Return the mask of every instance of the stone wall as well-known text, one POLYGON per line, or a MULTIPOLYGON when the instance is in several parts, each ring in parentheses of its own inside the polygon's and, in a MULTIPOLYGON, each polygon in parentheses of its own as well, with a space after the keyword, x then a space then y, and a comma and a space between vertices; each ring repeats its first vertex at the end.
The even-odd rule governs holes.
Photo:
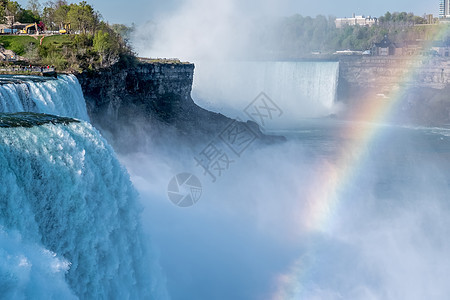
POLYGON ((400 105, 396 119, 404 123, 420 125, 435 125, 448 124, 450 120, 450 60, 434 57, 407 58, 403 57, 349 57, 340 59, 339 79, 337 97, 338 101, 346 103, 347 110, 351 110, 363 101, 383 101, 396 100, 400 105))
POLYGON ((100 115, 106 115, 117 120, 122 110, 129 110, 131 106, 142 109, 147 109, 154 106, 163 106, 168 104, 163 101, 176 101, 181 100, 188 101, 192 87, 194 68, 193 64, 155 64, 142 63, 135 67, 122 69, 117 67, 90 73, 88 72, 77 75, 87 102, 88 111, 92 119, 100 115), (177 99, 170 99, 175 95, 177 99))
POLYGON ((345 81, 349 84, 367 86, 383 86, 381 85, 391 86, 401 84, 408 84, 439 89, 443 89, 448 84, 450 84, 450 60, 428 57, 413 58, 397 57, 350 57, 340 59, 340 79, 345 81))

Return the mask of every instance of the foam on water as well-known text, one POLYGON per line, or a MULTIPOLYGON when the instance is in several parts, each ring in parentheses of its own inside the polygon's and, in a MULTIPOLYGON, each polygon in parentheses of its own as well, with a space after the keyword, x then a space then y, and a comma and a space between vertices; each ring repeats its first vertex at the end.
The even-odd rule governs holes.
POLYGON ((137 202, 137 194, 126 171, 119 163, 111 147, 90 124, 83 122, 64 125, 47 124, 28 128, 0 128, 0 295, 10 298, 37 298, 44 294, 45 298, 68 299, 75 295, 81 298, 100 299, 140 299, 149 297, 152 284, 149 278, 150 269, 142 239, 139 217, 140 208, 137 202))
POLYGON ((77 118, 83 120, 90 121, 87 113, 85 100, 79 83, 77 79, 74 75, 59 75, 57 80, 53 79, 41 80, 35 80, 31 77, 4 77, 12 83, 0 84, 0 112, 33 112, 44 113, 77 118))

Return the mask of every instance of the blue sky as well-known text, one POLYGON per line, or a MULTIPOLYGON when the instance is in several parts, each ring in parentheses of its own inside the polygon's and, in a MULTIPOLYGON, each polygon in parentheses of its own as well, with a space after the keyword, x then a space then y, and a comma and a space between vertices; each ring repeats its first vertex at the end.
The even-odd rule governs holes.
MULTIPOLYGON (((265 14, 290 15, 297 13, 304 15, 314 16, 318 14, 328 15, 332 15, 340 17, 349 16, 353 13, 366 15, 379 16, 383 14, 387 11, 401 11, 412 12, 417 15, 421 15, 425 13, 432 13, 437 15, 439 2, 438 0, 426 1, 394 0, 380 0, 374 1, 350 0, 346 1, 324 0, 319 1, 301 0, 241 0, 239 3, 239 9, 250 14, 254 14, 256 12, 265 14)), ((121 23, 128 24, 135 23, 139 24, 151 20, 163 19, 184 2, 194 0, 130 0, 126 1, 108 0, 87 0, 95 9, 101 12, 105 20, 111 23, 121 23)), ((26 6, 27 0, 18 1, 21 5, 26 6)), ((215 5, 216 1, 210 0, 211 5, 215 5)))

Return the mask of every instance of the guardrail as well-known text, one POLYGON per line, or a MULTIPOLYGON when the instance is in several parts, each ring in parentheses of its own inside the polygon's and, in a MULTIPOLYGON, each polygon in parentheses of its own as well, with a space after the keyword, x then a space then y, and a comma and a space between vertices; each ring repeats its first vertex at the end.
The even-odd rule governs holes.
POLYGON ((55 68, 53 67, 41 67, 33 66, 29 67, 21 66, 16 66, 12 67, 4 68, 0 67, 0 72, 12 72, 10 73, 19 72, 26 72, 45 73, 50 73, 55 72, 55 68))

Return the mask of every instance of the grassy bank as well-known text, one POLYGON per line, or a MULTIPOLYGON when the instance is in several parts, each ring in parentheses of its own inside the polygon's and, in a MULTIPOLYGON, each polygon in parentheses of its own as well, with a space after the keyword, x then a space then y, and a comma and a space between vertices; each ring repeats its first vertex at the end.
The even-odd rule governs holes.
POLYGON ((38 46, 36 45, 39 45, 39 41, 37 39, 30 36, 0 36, 0 45, 1 45, 6 49, 11 50, 17 54, 18 55, 24 55, 31 44, 33 48, 38 46))
POLYGON ((49 36, 30 36, 22 35, 0 36, 0 44, 6 49, 11 50, 25 59, 27 63, 34 65, 54 65, 58 71, 80 72, 86 70, 94 70, 112 65, 120 60, 124 57, 134 57, 119 35, 106 28, 104 30, 100 29, 94 34, 53 35, 49 36))

